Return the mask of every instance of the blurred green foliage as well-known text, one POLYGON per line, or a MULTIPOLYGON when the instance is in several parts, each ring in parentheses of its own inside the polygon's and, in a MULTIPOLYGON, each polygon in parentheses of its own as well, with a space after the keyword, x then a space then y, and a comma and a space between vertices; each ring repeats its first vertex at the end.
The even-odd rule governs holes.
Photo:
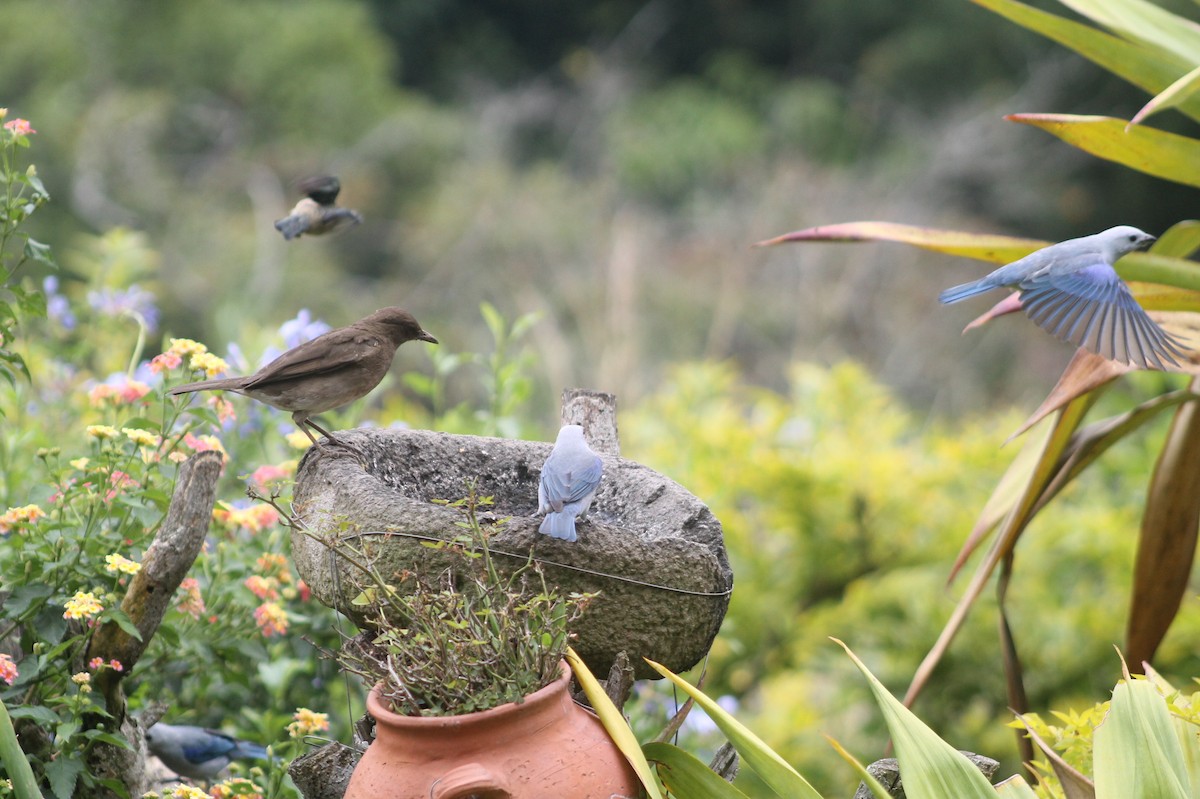
MULTIPOLYGON (((949 565, 1012 454, 1003 441, 1021 422, 1014 412, 949 423, 918 417, 858 364, 793 367, 787 393, 749 387, 731 364, 699 363, 673 367, 657 391, 621 415, 622 454, 665 472, 707 502, 722 523, 735 575, 733 601, 708 663, 706 694, 738 698, 738 716, 825 793, 840 795, 854 792, 842 763, 830 756, 823 735, 832 735, 868 761, 881 756, 887 735, 866 688, 829 636, 844 639, 895 693, 901 693, 953 609, 961 585, 946 586, 949 565)), ((1111 647, 1122 640, 1132 560, 1144 484, 1165 426, 1161 423, 1122 444, 1035 521, 1021 547, 1009 611, 1022 655, 1032 707, 1091 705, 1111 688, 1111 647)), ((991 596, 984 595, 982 612, 974 613, 915 709, 918 715, 955 746, 1002 759, 1002 774, 1018 772, 1005 695, 991 596)), ((1162 668, 1172 674, 1196 674, 1200 661, 1187 645, 1198 623, 1186 607, 1162 652, 1162 668)), ((1163 375, 1140 375, 1125 392, 1153 394, 1163 375)), ((1103 404, 1127 408, 1130 393, 1114 392, 1103 404)), ((742 777, 752 795, 755 777, 742 777)))

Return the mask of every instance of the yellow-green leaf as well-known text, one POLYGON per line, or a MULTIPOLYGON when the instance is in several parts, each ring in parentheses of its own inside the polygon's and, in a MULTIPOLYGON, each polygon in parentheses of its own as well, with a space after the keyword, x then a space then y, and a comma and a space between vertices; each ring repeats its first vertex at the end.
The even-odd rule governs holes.
POLYGON ((617 746, 625 756, 644 786, 649 799, 663 799, 658 784, 637 740, 620 711, 605 692, 603 688, 574 650, 568 646, 566 657, 579 683, 597 715, 617 746))
POLYGON ((672 795, 681 799, 747 799, 745 794, 723 779, 697 758, 677 746, 660 742, 653 742, 645 745, 642 750, 647 759, 657 764, 657 773, 672 795))
POLYGON ((1158 5, 1142 0, 1059 0, 1066 6, 1127 38, 1131 38, 1172 53, 1195 64, 1200 62, 1200 28, 1192 21, 1174 14, 1158 5))
POLYGON ((891 799, 891 795, 887 790, 867 769, 859 760, 841 746, 839 742, 829 736, 825 736, 834 749, 849 763, 859 776, 861 780, 874 795, 878 799, 891 799))
POLYGON ((1173 225, 1158 238, 1149 250, 1150 254, 1182 259, 1187 259, 1200 250, 1200 221, 1194 220, 1183 220, 1173 225))
POLYGON ((1182 752, 1172 726, 1167 705, 1152 683, 1145 680, 1128 680, 1116 685, 1107 718, 1095 729, 1093 745, 1094 775, 1097 799, 1189 799, 1187 776, 1182 752))
POLYGON ((975 765, 953 747, 944 741, 892 695, 842 641, 835 640, 844 649, 866 678, 885 719, 894 744, 906 795, 910 799, 995 799, 996 791, 975 765))
MULTIPOLYGON (((1010 0, 972 0, 977 4, 1068 48, 1153 95, 1159 93, 1195 64, 1168 51, 1138 42, 1131 42, 1088 25, 1071 20, 1010 0)), ((1190 96, 1179 109, 1193 118, 1200 120, 1200 98, 1190 96)))
POLYGON ((853 242, 872 241, 904 243, 934 251, 974 258, 993 263, 1008 263, 1050 243, 1045 241, 990 234, 980 234, 877 221, 856 221, 808 228, 758 242, 753 246, 766 246, 794 242, 853 242))
POLYGON ((996 794, 1003 799, 1038 799, 1037 795, 1024 779, 1021 775, 1015 775, 1007 779, 996 785, 996 794))
POLYGON ((660 664, 646 659, 649 665, 695 699, 696 703, 704 710, 738 752, 745 764, 755 771, 762 780, 784 799, 821 799, 820 794, 791 766, 752 732, 701 691, 660 664))
POLYGON ((1006 119, 1043 129, 1075 147, 1091 154, 1167 180, 1200 188, 1200 140, 1141 126, 1126 130, 1127 121, 1110 117, 1057 114, 1011 114, 1006 119))
POLYGON ((1161 111, 1180 106, 1185 102, 1200 92, 1200 66, 1177 80, 1164 90, 1153 98, 1131 119, 1130 124, 1138 124, 1150 116, 1161 111))

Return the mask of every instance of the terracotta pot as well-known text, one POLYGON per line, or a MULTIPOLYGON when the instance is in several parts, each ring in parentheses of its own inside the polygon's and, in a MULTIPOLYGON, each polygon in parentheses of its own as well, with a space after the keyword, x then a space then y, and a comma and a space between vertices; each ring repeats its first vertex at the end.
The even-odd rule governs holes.
POLYGON ((368 694, 367 709, 376 721, 376 738, 353 771, 344 799, 594 799, 621 799, 641 796, 640 782, 593 712, 575 704, 567 691, 571 672, 564 661, 560 679, 518 702, 484 711, 453 717, 413 717, 396 714, 386 709, 377 689, 368 694))

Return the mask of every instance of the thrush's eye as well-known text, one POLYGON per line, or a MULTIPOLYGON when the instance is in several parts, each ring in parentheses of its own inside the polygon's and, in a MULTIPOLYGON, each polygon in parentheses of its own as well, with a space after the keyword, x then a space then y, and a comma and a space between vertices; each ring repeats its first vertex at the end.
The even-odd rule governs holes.
POLYGON ((1136 242, 1138 238, 1136 235, 1132 234, 1128 236, 1128 240, 1131 242, 1136 242))

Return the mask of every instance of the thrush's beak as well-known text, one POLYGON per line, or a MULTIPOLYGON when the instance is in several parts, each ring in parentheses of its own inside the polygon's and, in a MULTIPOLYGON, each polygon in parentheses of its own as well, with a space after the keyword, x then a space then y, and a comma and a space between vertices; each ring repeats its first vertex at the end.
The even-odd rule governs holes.
POLYGON ((425 341, 430 343, 437 344, 439 343, 437 339, 429 333, 423 330, 421 330, 417 337, 417 340, 425 341))
POLYGON ((1151 235, 1147 235, 1140 241, 1138 246, 1140 250, 1146 250, 1157 241, 1156 237, 1151 235))

